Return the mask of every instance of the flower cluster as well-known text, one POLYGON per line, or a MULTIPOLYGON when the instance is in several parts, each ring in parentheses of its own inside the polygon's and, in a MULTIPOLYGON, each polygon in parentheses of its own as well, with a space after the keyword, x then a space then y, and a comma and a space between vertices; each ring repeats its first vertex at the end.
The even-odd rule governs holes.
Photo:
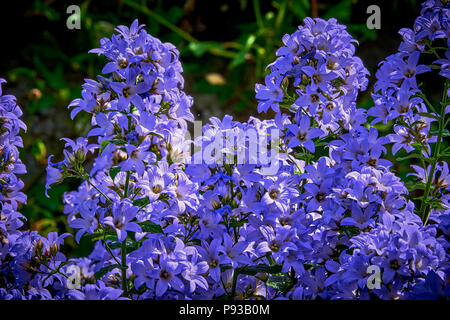
MULTIPOLYGON (((18 210, 20 205, 26 203, 26 197, 21 191, 24 182, 16 175, 23 174, 27 171, 19 158, 19 149, 23 146, 21 137, 17 135, 22 131, 26 131, 26 126, 20 119, 22 112, 16 101, 15 97, 11 95, 3 95, 0 87, 0 166, 0 285, 0 299, 48 299, 53 297, 54 288, 66 288, 62 271, 69 262, 63 254, 59 252, 59 248, 67 234, 59 236, 55 233, 51 233, 46 237, 42 237, 35 231, 21 231, 26 219, 18 210)), ((0 85, 6 81, 0 78, 0 85)))
POLYGON ((392 154, 396 155, 401 149, 408 159, 417 158, 422 162, 422 166, 411 164, 411 172, 407 174, 417 178, 414 184, 407 187, 411 193, 420 189, 424 190, 424 195, 421 205, 414 208, 425 224, 430 220, 435 224, 440 224, 441 220, 445 220, 450 208, 448 204, 450 195, 449 190, 448 164, 444 159, 449 156, 448 149, 443 149, 443 141, 447 132, 445 128, 449 122, 445 119, 450 110, 449 106, 450 88, 449 81, 450 77, 449 68, 450 44, 449 35, 450 13, 449 4, 441 1, 425 1, 420 15, 415 21, 413 29, 404 28, 399 32, 403 39, 396 53, 388 57, 381 64, 376 76, 375 91, 372 95, 375 105, 367 113, 374 118, 372 124, 380 122, 392 124, 394 133, 388 135, 389 141, 392 145, 392 154), (425 73, 431 73, 434 69, 445 82, 441 104, 437 106, 429 101, 420 86, 420 78, 425 73))
POLYGON ((18 149, 24 145, 19 135, 20 130, 26 130, 26 126, 20 119, 22 112, 20 108, 15 101, 15 97, 11 95, 3 95, 1 85, 7 81, 0 79, 0 122, 1 126, 0 135, 0 186, 0 201, 2 208, 10 210, 17 210, 18 204, 26 202, 26 196, 20 191, 23 187, 23 183, 16 175, 25 173, 26 169, 19 157, 18 149))
POLYGON ((269 65, 270 73, 265 79, 265 84, 257 84, 255 88, 258 101, 258 112, 265 112, 270 108, 278 113, 282 109, 287 109, 290 114, 295 114, 296 123, 300 124, 302 115, 308 115, 313 120, 318 123, 318 127, 325 132, 339 133, 341 129, 347 129, 358 126, 366 120, 361 117, 361 111, 356 109, 356 98, 359 90, 365 90, 368 82, 367 76, 368 72, 360 58, 354 56, 355 50, 353 43, 356 42, 346 30, 345 26, 338 24, 336 19, 325 20, 306 18, 303 26, 299 26, 298 30, 292 34, 283 36, 284 46, 277 50, 277 59, 269 65))
POLYGON ((210 119, 195 139, 189 139, 188 124, 194 120, 190 110, 193 100, 183 92, 182 70, 176 47, 150 36, 136 20, 130 27, 119 26, 111 39, 102 39, 100 49, 91 50, 109 60, 97 80, 86 79, 81 98, 70 103, 73 118, 80 112, 90 113, 92 128, 85 138, 66 139, 62 162, 48 162, 47 188, 67 178, 80 180, 79 189, 65 193, 63 200, 69 226, 76 229, 75 240, 87 237, 96 243, 88 258, 68 259, 58 250, 67 234, 41 237, 35 232, 20 232, 22 216, 17 211, 17 202, 24 202, 15 174, 25 172, 17 156, 20 111, 10 96, 0 97, 2 153, 2 190, 0 299, 240 299, 412 299, 448 297, 450 216, 448 207, 449 169, 440 148, 444 132, 449 84, 445 86, 441 113, 431 107, 420 89, 415 76, 436 68, 443 77, 448 78, 449 50, 429 67, 417 62, 422 53, 440 54, 431 41, 448 39, 449 4, 444 5, 439 1, 426 1, 413 30, 402 29, 403 41, 398 52, 380 66, 373 96, 375 106, 368 111, 356 107, 358 92, 366 89, 368 72, 355 53, 354 40, 336 20, 306 19, 296 32, 285 37, 264 84, 255 85, 259 112, 276 111, 275 119, 261 121, 253 116, 246 122, 235 121, 231 116, 210 119), (392 143, 393 154, 403 148, 430 165, 422 167, 413 164, 411 174, 425 190, 419 209, 411 195, 414 190, 394 173, 393 164, 384 158, 392 143), (394 134, 384 135, 374 127, 379 122, 394 121, 394 134), (432 129, 433 122, 439 123, 436 135, 432 129), (375 117, 371 125, 366 123, 368 117, 375 117), (379 269, 379 278, 370 272, 379 269))
MULTIPOLYGON (((406 142, 394 133, 382 138, 375 127, 366 128, 366 111, 354 107, 358 91, 365 88, 365 70, 358 58, 350 56, 355 51, 345 30, 331 36, 334 30, 343 30, 332 21, 306 19, 305 25, 292 35, 286 35, 283 39, 285 46, 276 53, 280 56, 271 66, 271 73, 266 79, 266 85, 256 85, 259 111, 266 111, 270 106, 276 111, 278 119, 287 119, 279 128, 285 135, 288 159, 295 158, 305 160, 307 164, 296 189, 301 191, 298 209, 305 212, 309 238, 301 237, 314 249, 303 263, 312 267, 297 280, 289 298, 326 298, 339 299, 379 297, 383 299, 412 298, 426 295, 424 282, 434 281, 433 288, 440 288, 434 295, 449 295, 444 290, 446 278, 450 272, 448 262, 448 166, 446 162, 430 164, 427 170, 413 165, 417 176, 425 187, 432 171, 436 170, 435 179, 431 184, 430 200, 426 194, 422 199, 431 206, 437 203, 431 211, 435 224, 427 225, 427 217, 422 224, 414 203, 409 200, 409 191, 403 182, 391 171, 393 164, 381 157, 388 151, 385 146, 393 142, 392 150, 395 154, 406 142), (324 115, 330 93, 326 88, 335 92, 339 98, 345 97, 347 121, 337 118, 331 121, 324 115), (347 70, 359 68, 359 78, 351 77, 346 73, 331 76, 324 57, 342 54, 347 57, 347 70), (383 275, 375 289, 370 291, 367 284, 371 275, 370 266, 377 266, 383 275), (329 47, 330 53, 311 46, 315 36, 318 45, 325 40, 346 45, 329 47), (308 155, 315 152, 314 146, 326 144, 330 154, 316 160, 308 155), (351 90, 339 92, 336 82, 349 83, 351 90), (294 101, 289 95, 294 89, 299 97, 294 101), (279 107, 286 107, 288 114, 284 115, 279 107), (290 120, 291 112, 295 112, 294 121, 290 120), (328 71, 319 76, 321 68, 328 71), (308 98, 307 93, 313 94, 314 99, 308 98), (277 96, 268 96, 269 91, 277 96)), ((409 142, 410 151, 416 148, 413 142, 421 143, 424 159, 426 152, 431 159, 431 150, 427 144, 443 140, 441 135, 430 136, 430 121, 439 120, 441 133, 447 109, 447 84, 441 113, 428 114, 419 92, 415 76, 430 69, 424 65, 417 65, 419 52, 404 40, 400 46, 400 53, 388 58, 378 71, 374 95, 375 107, 368 111, 368 116, 375 116, 374 124, 382 120, 386 122, 401 116, 403 126, 395 126, 394 131, 412 135, 409 130, 417 129, 415 137, 422 139, 409 142)), ((448 23, 449 7, 438 1, 427 1, 411 35, 419 43, 424 37, 448 39, 448 23), (441 21, 431 34, 423 31, 434 20, 441 21)), ((440 75, 446 76, 447 61, 441 59, 433 63, 440 66, 440 75)), ((434 154, 433 160, 443 156, 434 154)), ((401 34, 409 33, 402 29, 401 34)))
MULTIPOLYGON (((369 232, 353 238, 352 243, 366 263, 383 266, 383 285, 375 292, 380 298, 387 299, 406 297, 411 298, 437 297, 448 295, 449 288, 444 289, 449 272, 448 258, 449 244, 448 222, 450 210, 449 204, 448 163, 444 161, 448 154, 441 148, 443 141, 446 115, 449 110, 448 99, 450 95, 449 74, 449 25, 450 11, 449 4, 441 1, 425 1, 420 15, 414 23, 414 29, 403 28, 399 32, 403 39, 397 52, 381 63, 372 95, 375 105, 368 111, 368 115, 374 118, 372 124, 380 122, 393 125, 394 133, 387 135, 388 145, 392 143, 392 155, 397 154, 402 148, 407 155, 404 159, 418 158, 424 166, 411 165, 413 171, 407 175, 418 178, 413 184, 407 184, 409 192, 417 194, 417 190, 423 190, 423 195, 415 205, 410 200, 402 211, 408 210, 391 222, 385 222, 369 232), (441 106, 431 104, 420 87, 419 76, 435 69, 445 81, 441 106), (419 59, 433 62, 429 65, 420 63, 419 59), (443 48, 447 59, 440 57, 443 48), (413 218, 416 222, 408 221, 405 217, 413 218), (433 123, 437 126, 437 130, 432 130, 433 123)), ((338 272, 344 272, 342 265, 338 272)))
MULTIPOLYGON (((197 185, 190 181, 184 171, 184 163, 190 152, 190 142, 186 139, 187 123, 194 119, 190 111, 193 99, 182 91, 184 81, 181 75, 182 70, 176 48, 168 43, 163 43, 150 35, 135 21, 130 28, 120 26, 115 30, 119 33, 101 41, 101 47, 91 51, 107 57, 108 61, 102 71, 110 77, 98 77, 98 81, 88 80, 83 87, 82 98, 74 100, 71 104, 73 118, 80 111, 91 113, 93 128, 86 137, 81 137, 74 141, 66 139, 65 159, 57 164, 48 163, 48 186, 67 177, 75 177, 85 180, 77 190, 64 195, 65 210, 70 226, 78 230, 75 237, 78 242, 85 233, 99 237, 96 249, 90 257, 89 267, 95 272, 110 270, 102 276, 110 287, 115 284, 117 276, 122 278, 122 291, 133 290, 137 293, 142 284, 155 290, 145 292, 144 297, 162 296, 170 289, 181 290, 185 285, 178 277, 183 273, 195 290, 196 275, 186 269, 192 264, 193 269, 197 264, 197 253, 183 246, 172 252, 179 240, 165 230, 174 218, 198 206, 197 185), (89 172, 85 171, 83 165, 89 152, 97 155, 89 172), (136 278, 136 283, 129 285, 128 281, 130 277, 136 278), (172 261, 175 253, 179 260, 172 261), (185 249, 192 253, 186 255, 185 249), (90 145, 89 140, 96 141, 90 145)), ((199 280, 198 285, 206 288, 205 284, 199 280)))

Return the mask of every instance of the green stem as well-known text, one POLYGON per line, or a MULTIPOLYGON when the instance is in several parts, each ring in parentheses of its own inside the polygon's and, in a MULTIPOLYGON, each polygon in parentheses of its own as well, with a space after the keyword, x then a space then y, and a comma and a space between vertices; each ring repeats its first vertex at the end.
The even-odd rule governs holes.
MULTIPOLYGON (((128 289, 126 273, 127 269, 126 257, 127 253, 126 246, 126 241, 123 241, 121 245, 121 261, 122 269, 121 267, 122 285, 122 289, 124 293, 125 297, 127 294, 127 287, 128 289)), ((128 198, 129 187, 129 183, 131 172, 127 170, 124 193, 124 198, 128 198)))
MULTIPOLYGON (((443 134, 445 117, 445 111, 447 103, 447 91, 449 87, 450 82, 446 79, 443 95, 441 107, 441 114, 439 120, 439 124, 437 140, 436 144, 431 161, 431 167, 427 182, 425 189, 424 196, 421 203, 420 212, 421 218, 422 216, 424 226, 427 224, 431 209, 427 204, 432 182, 434 181, 435 171, 436 167, 440 150, 441 142, 443 134)), ((424 168, 426 173, 427 169, 428 168, 424 168)))
POLYGON ((258 27, 260 30, 264 28, 263 20, 261 14, 259 0, 253 0, 254 13, 255 13, 256 20, 258 27))
POLYGON ((131 172, 129 171, 127 171, 126 179, 124 189, 124 199, 128 198, 129 192, 129 183, 131 172))
POLYGON ((127 293, 127 280, 126 273, 127 269, 126 260, 126 241, 123 241, 121 247, 121 263, 122 267, 121 269, 122 283, 122 287, 123 293, 126 297, 127 293))
POLYGON ((417 96, 423 99, 426 104, 431 110, 432 111, 437 115, 438 113, 435 109, 434 107, 429 101, 423 93, 419 93, 417 96))
POLYGON ((230 294, 227 289, 222 277, 220 277, 221 282, 224 290, 228 297, 229 295, 230 297, 230 294))
POLYGON ((237 279, 239 275, 239 268, 235 268, 233 273, 232 286, 230 296, 231 300, 235 300, 235 296, 237 281, 237 279))
POLYGON ((278 11, 273 28, 273 30, 269 36, 266 42, 265 49, 265 53, 266 53, 264 65, 268 65, 267 60, 271 60, 272 58, 271 53, 276 40, 274 39, 278 39, 279 28, 284 19, 285 14, 288 1, 286 0, 279 5, 278 11))
MULTIPOLYGON (((186 41, 197 44, 201 43, 201 42, 180 28, 171 23, 166 19, 160 15, 143 5, 142 6, 130 0, 122 0, 123 3, 148 16, 155 20, 158 23, 166 27, 186 41)), ((211 46, 207 46, 207 50, 211 53, 215 55, 224 57, 229 58, 233 58, 237 55, 235 52, 224 50, 211 46)))
POLYGON ((112 200, 107 196, 97 187, 92 183, 90 181, 88 176, 83 176, 83 179, 86 181, 95 189, 104 197, 105 197, 105 199, 111 203, 112 203, 112 200))
POLYGON ((441 59, 441 58, 438 53, 437 53, 435 48, 434 48, 429 45, 428 44, 429 50, 430 48, 429 52, 426 53, 431 53, 435 55, 437 59, 441 59))
MULTIPOLYGON (((68 276, 60 271, 59 272, 59 268, 55 269, 54 269, 49 266, 44 262, 42 262, 42 266, 43 265, 53 272, 56 273, 60 274, 65 277, 68 278, 69 278, 68 276)), ((51 276, 51 272, 43 281, 43 283, 51 276)))
POLYGON ((282 22, 283 22, 288 2, 287 0, 285 2, 284 0, 279 9, 278 15, 277 15, 275 23, 275 36, 276 36, 278 32, 282 22))
POLYGON ((121 264, 117 259, 114 254, 113 254, 111 249, 106 241, 106 233, 105 233, 103 238, 103 242, 105 246, 106 249, 111 256, 115 261, 117 264, 121 265, 121 264))
POLYGON ((164 18, 153 11, 149 9, 145 6, 142 6, 138 4, 133 1, 127 0, 122 0, 123 3, 149 16, 172 31, 178 35, 182 38, 190 42, 197 42, 197 40, 188 33, 174 25, 164 18))

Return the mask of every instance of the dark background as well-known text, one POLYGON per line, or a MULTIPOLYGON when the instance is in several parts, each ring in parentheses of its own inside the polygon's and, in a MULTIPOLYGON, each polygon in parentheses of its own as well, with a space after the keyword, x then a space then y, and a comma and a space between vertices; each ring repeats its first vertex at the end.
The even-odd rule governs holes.
MULTIPOLYGON (((184 69, 185 91, 194 97, 194 115, 205 122, 212 116, 222 117, 226 114, 232 114, 236 120, 246 121, 250 115, 257 115, 254 94, 255 83, 264 81, 264 67, 274 60, 276 48, 280 47, 282 34, 294 32, 305 16, 334 17, 347 26, 349 31, 359 42, 357 52, 371 73, 370 86, 359 98, 359 105, 366 108, 371 106, 370 94, 377 65, 388 55, 396 51, 401 39, 397 31, 404 27, 412 28, 415 18, 419 15, 421 1, 407 0, 377 1, 343 0, 339 1, 281 0, 267 1, 245 0, 228 1, 194 0, 154 1, 132 0, 88 1, 59 1, 49 0, 19 1, 3 1, 0 13, 0 76, 8 81, 4 92, 16 95, 24 114, 23 118, 29 129, 23 136, 25 145, 21 156, 29 171, 23 178, 29 203, 20 211, 27 215, 29 227, 45 234, 50 231, 69 229, 62 213, 61 193, 76 187, 77 181, 57 185, 50 191, 51 199, 44 197, 45 170, 48 154, 54 154, 59 159, 63 144, 59 139, 63 137, 75 138, 88 132, 89 122, 87 115, 78 115, 75 121, 70 120, 67 106, 72 99, 79 97, 84 78, 94 78, 101 71, 106 59, 87 52, 91 49, 98 47, 101 37, 110 37, 115 26, 122 24, 129 26, 135 18, 145 25, 148 32, 164 41, 170 41, 179 48, 184 69), (81 6, 81 30, 70 30, 65 26, 68 15, 65 10, 71 3, 81 6), (381 30, 367 30, 367 6, 377 4, 381 9, 381 30), (259 5, 261 20, 257 20, 259 5)), ((258 115, 263 118, 270 115, 258 115)))

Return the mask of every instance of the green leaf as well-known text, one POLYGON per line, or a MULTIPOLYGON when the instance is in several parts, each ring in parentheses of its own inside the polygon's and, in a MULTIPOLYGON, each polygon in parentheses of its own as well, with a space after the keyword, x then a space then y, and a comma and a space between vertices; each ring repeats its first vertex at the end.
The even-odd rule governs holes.
POLYGON ((274 265, 272 266, 264 264, 258 264, 260 265, 253 266, 249 266, 241 268, 237 271, 241 274, 250 275, 254 276, 258 273, 263 273, 276 274, 281 272, 282 266, 280 265, 274 265))
POLYGON ((171 6, 169 10, 166 15, 167 19, 173 24, 175 24, 182 18, 184 14, 184 10, 182 8, 175 6, 171 6))
POLYGON ((100 143, 101 149, 100 153, 102 153, 105 148, 111 141, 112 140, 105 140, 100 143))
POLYGON ((164 136, 162 136, 162 135, 155 132, 149 132, 148 135, 155 136, 164 140, 164 136))
POLYGON ((220 265, 220 267, 221 273, 222 273, 227 270, 232 268, 233 267, 229 266, 220 265))
POLYGON ((201 240, 197 239, 192 239, 189 241, 185 243, 193 243, 195 245, 201 246, 201 240))
POLYGON ((215 42, 211 41, 209 42, 198 42, 196 43, 192 42, 189 44, 189 48, 197 58, 203 56, 206 52, 212 50, 210 49, 223 50, 223 46, 218 42, 215 42))
POLYGON ((8 72, 8 77, 12 82, 16 82, 19 75, 22 75, 28 78, 32 79, 36 79, 37 77, 37 73, 35 70, 23 67, 18 67, 20 68, 16 68, 8 72))
POLYGON ((236 56, 231 62, 229 65, 230 70, 231 69, 234 68, 239 65, 243 64, 245 61, 246 53, 247 55, 246 51, 240 51, 236 56))
POLYGON ((322 141, 317 141, 313 143, 316 145, 314 146, 319 147, 323 147, 328 145, 329 143, 330 142, 322 141))
POLYGON ((446 157, 450 156, 450 147, 447 147, 447 148, 440 152, 438 156, 438 158, 445 157, 446 157))
POLYGON ((360 231, 356 226, 348 225, 341 225, 339 229, 345 232, 349 232, 353 235, 357 235, 361 232, 360 231))
MULTIPOLYGON (((125 241, 126 245, 127 252, 130 252, 135 250, 136 248, 136 243, 130 239, 127 238, 125 241)), ((122 243, 117 241, 118 242, 114 242, 110 244, 107 245, 112 249, 117 249, 122 247, 122 243)))
POLYGON ((414 142, 416 143, 411 143, 411 147, 412 145, 415 149, 420 150, 425 150, 425 148, 422 144, 418 143, 414 142))
POLYGON ((447 209, 441 204, 433 204, 432 203, 431 208, 442 210, 447 209))
POLYGON ((351 8, 352 0, 343 0, 332 6, 331 7, 322 17, 322 18, 327 19, 335 17, 339 17, 340 21, 349 21, 351 13, 351 8))
POLYGON ((113 139, 110 141, 117 145, 125 145, 127 142, 125 140, 119 139, 113 139))
POLYGON ((425 112, 419 112, 418 114, 422 116, 430 118, 435 118, 433 119, 439 120, 439 116, 437 116, 437 115, 425 112))
MULTIPOLYGON (((450 136, 450 132, 447 129, 443 129, 442 136, 442 137, 446 137, 450 136)), ((433 130, 431 131, 430 132, 430 136, 437 136, 439 135, 439 131, 437 130, 433 130)))
POLYGON ((93 234, 89 234, 85 233, 83 236, 93 241, 102 240, 105 238, 106 240, 117 241, 117 236, 115 231, 110 229, 104 231, 100 229, 99 231, 93 234))
POLYGON ((404 157, 400 157, 395 160, 400 161, 402 161, 408 159, 414 158, 427 160, 429 159, 426 159, 423 155, 419 154, 411 154, 409 155, 404 157))
POLYGON ((230 223, 230 227, 241 227, 246 223, 248 223, 248 220, 247 219, 243 219, 238 221, 236 220, 231 220, 230 223))
POLYGON ((117 242, 118 240, 117 234, 115 232, 112 234, 108 234, 105 236, 104 237, 105 241, 108 241, 117 242))
POLYGON ((408 190, 410 191, 415 190, 425 190, 426 185, 424 183, 420 182, 419 183, 415 183, 413 184, 408 186, 408 190))
POLYGON ((450 152, 450 146, 448 147, 447 147, 442 151, 445 153, 450 152))
POLYGON ((138 223, 138 224, 142 229, 143 232, 156 233, 164 233, 162 227, 159 225, 148 220, 147 221, 141 222, 138 223))
POLYGON ((142 207, 150 203, 150 202, 148 198, 139 198, 141 199, 137 199, 133 201, 133 205, 135 206, 142 207))
POLYGON ((104 276, 109 272, 117 268, 120 269, 122 268, 122 266, 118 264, 112 264, 114 265, 110 265, 102 268, 98 271, 94 273, 96 274, 94 276, 96 280, 98 280, 104 276))
POLYGON ((57 268, 53 270, 49 273, 48 273, 46 278, 44 279, 42 283, 46 283, 44 282, 53 275, 59 272, 62 267, 68 264, 75 264, 78 262, 71 260, 67 260, 69 261, 62 262, 57 268))
POLYGON ((189 44, 189 48, 193 53, 196 57, 200 57, 207 51, 207 47, 205 43, 196 43, 192 42, 189 44))
POLYGON ((249 34, 246 40, 245 44, 241 50, 233 59, 230 63, 228 67, 232 69, 244 63, 245 61, 246 56, 249 51, 251 47, 254 43, 257 37, 253 34, 249 34))
POLYGON ((32 154, 37 161, 40 162, 44 161, 46 158, 46 147, 44 143, 40 138, 36 139, 32 146, 31 151, 32 154))
POLYGON ((110 167, 109 174, 112 180, 114 180, 117 174, 120 172, 121 168, 119 167, 112 167, 111 169, 110 167))
POLYGON ((273 275, 269 277, 270 278, 266 281, 266 285, 274 288, 281 292, 285 292, 289 290, 289 289, 293 284, 293 283, 290 277, 286 275, 273 275))

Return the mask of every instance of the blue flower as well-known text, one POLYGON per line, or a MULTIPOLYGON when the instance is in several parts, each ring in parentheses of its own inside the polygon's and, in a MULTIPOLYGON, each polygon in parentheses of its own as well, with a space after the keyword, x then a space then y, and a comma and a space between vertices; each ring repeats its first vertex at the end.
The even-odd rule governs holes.
POLYGON ((123 242, 127 236, 127 231, 135 232, 139 233, 143 231, 140 226, 135 222, 133 220, 136 216, 139 208, 132 205, 132 203, 126 199, 118 203, 113 203, 112 208, 112 216, 107 216, 103 219, 102 224, 111 226, 116 231, 119 242, 123 242))
POLYGON ((154 269, 153 273, 156 280, 157 278, 156 291, 156 297, 162 296, 169 288, 176 290, 183 291, 184 285, 178 275, 182 272, 182 265, 175 261, 169 260, 165 254, 162 254, 159 259, 159 268, 154 269))
POLYGON ((323 133, 322 129, 315 128, 310 126, 310 118, 305 115, 300 118, 298 125, 294 124, 289 124, 285 126, 293 135, 288 144, 288 148, 293 148, 298 146, 302 146, 314 154, 315 148, 314 142, 310 139, 316 138, 322 135, 323 133))

